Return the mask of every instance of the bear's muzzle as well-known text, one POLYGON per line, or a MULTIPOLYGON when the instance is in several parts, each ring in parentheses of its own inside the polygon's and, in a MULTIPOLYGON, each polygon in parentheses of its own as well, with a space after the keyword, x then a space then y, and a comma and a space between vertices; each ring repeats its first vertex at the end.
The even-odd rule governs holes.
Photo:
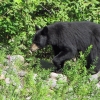
POLYGON ((31 51, 35 51, 39 49, 39 47, 35 44, 33 43, 31 47, 31 51))

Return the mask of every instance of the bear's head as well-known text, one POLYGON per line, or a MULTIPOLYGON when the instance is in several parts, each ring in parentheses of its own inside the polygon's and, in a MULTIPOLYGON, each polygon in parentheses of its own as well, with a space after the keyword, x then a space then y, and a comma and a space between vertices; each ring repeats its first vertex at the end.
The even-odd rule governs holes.
POLYGON ((44 47, 48 44, 47 34, 48 32, 48 27, 45 27, 41 29, 36 26, 35 29, 36 27, 36 33, 33 38, 32 41, 31 51, 35 51, 44 47))

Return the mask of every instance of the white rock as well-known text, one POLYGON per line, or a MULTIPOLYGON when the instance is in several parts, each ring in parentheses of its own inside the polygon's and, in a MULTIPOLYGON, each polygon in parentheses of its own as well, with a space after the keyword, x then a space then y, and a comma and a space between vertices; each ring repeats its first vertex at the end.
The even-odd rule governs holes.
POLYGON ((97 80, 98 79, 98 75, 96 74, 92 75, 91 74, 90 81, 97 80))
POLYGON ((57 80, 54 78, 49 78, 47 82, 48 84, 51 88, 51 89, 55 87, 57 84, 57 80))
POLYGON ((100 87, 100 83, 99 81, 96 85, 99 89, 100 87))
POLYGON ((63 74, 58 74, 58 78, 60 78, 64 76, 63 74))
POLYGON ((0 67, 2 67, 4 65, 0 63, 0 67))
POLYGON ((50 74, 50 78, 55 78, 55 80, 58 76, 58 74, 53 72, 50 74))
POLYGON ((27 73, 28 72, 21 70, 23 71, 19 71, 18 74, 20 77, 24 77, 27 73))
POLYGON ((100 77, 100 71, 97 73, 98 77, 100 77))
POLYGON ((72 59, 75 63, 77 60, 76 58, 72 58, 72 59))
POLYGON ((67 77, 60 77, 58 80, 58 81, 67 82, 67 77))
POLYGON ((33 74, 33 80, 35 80, 38 75, 37 74, 33 74))
POLYGON ((20 55, 7 55, 7 62, 8 64, 11 63, 13 64, 17 61, 21 63, 24 63, 24 57, 20 55))
POLYGON ((73 88, 71 87, 69 87, 69 92, 73 91, 73 88))
POLYGON ((31 96, 30 96, 26 98, 26 100, 30 100, 31 98, 31 96))
POLYGON ((22 86, 20 85, 19 84, 18 89, 22 89, 22 86))
POLYGON ((15 89, 15 92, 18 93, 21 91, 22 87, 23 86, 19 85, 18 88, 15 89))
POLYGON ((6 84, 10 84, 10 78, 6 78, 5 80, 6 84))
POLYGON ((100 76, 100 70, 99 72, 93 75, 91 75, 90 80, 90 81, 97 80, 98 80, 98 79, 100 76))
POLYGON ((3 74, 0 75, 0 80, 4 80, 5 79, 5 75, 3 74))
POLYGON ((3 70, 2 73, 4 75, 8 74, 7 73, 7 71, 3 70))

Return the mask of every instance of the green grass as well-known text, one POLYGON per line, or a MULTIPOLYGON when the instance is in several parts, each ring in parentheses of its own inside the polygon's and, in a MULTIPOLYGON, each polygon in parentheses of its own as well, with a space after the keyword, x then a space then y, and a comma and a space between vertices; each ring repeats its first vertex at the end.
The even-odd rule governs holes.
POLYGON ((47 83, 47 79, 48 79, 51 72, 50 73, 50 69, 47 70, 43 68, 41 68, 40 60, 33 57, 32 59, 28 59, 29 64, 26 66, 20 64, 20 66, 16 66, 18 67, 14 70, 14 66, 8 66, 8 68, 6 71, 6 73, 4 73, 4 69, 6 66, 3 62, 4 57, 5 59, 5 52, 1 51, 0 52, 2 55, 2 57, 0 59, 0 63, 4 64, 1 66, 0 67, 0 75, 4 74, 5 75, 5 79, 0 79, 0 100, 99 100, 100 98, 100 88, 99 90, 96 86, 97 81, 91 81, 90 83, 89 79, 90 75, 86 69, 85 66, 86 63, 85 58, 86 52, 84 56, 81 52, 80 57, 76 62, 70 61, 66 62, 65 66, 62 73, 67 76, 68 80, 67 82, 62 80, 58 81, 56 87, 51 89, 49 85, 47 83), (18 76, 17 72, 21 70, 23 70, 27 72, 27 74, 23 77, 18 76), (6 83, 6 81, 4 81, 8 78, 10 79, 10 83, 6 83), (34 66, 34 67, 31 66, 35 65, 34 66))

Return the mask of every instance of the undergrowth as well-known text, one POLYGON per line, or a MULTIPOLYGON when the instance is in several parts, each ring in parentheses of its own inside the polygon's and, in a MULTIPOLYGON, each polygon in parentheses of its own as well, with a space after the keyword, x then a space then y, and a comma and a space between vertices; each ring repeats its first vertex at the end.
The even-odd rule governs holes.
MULTIPOLYGON (((0 100, 99 100, 100 98, 99 93, 100 95, 100 91, 96 86, 97 81, 90 81, 89 79, 91 75, 88 71, 85 66, 86 64, 86 57, 89 51, 90 51, 91 47, 88 49, 87 50, 88 52, 82 53, 81 51, 80 56, 75 62, 71 61, 66 62, 65 66, 63 70, 62 74, 66 75, 68 80, 65 82, 61 81, 57 83, 57 87, 55 87, 51 89, 47 83, 47 79, 48 79, 51 72, 51 69, 45 70, 47 69, 41 68, 40 60, 35 58, 28 59, 29 64, 26 66, 22 65, 23 67, 22 69, 21 66, 19 70, 26 70, 27 70, 27 74, 23 77, 19 77, 16 73, 18 70, 13 70, 13 67, 15 66, 9 66, 9 67, 6 71, 6 73, 4 73, 4 67, 6 66, 2 65, 4 64, 0 65, 0 75, 2 75, 4 74, 5 78, 6 79, 0 79, 0 100), (8 77, 10 82, 7 83, 6 80, 8 77)), ((4 58, 5 58, 5 52, 0 51, 0 52, 2 55, 2 57, 0 59, 0 63, 2 63, 4 58)), ((17 67, 19 67, 18 65, 17 67)))

